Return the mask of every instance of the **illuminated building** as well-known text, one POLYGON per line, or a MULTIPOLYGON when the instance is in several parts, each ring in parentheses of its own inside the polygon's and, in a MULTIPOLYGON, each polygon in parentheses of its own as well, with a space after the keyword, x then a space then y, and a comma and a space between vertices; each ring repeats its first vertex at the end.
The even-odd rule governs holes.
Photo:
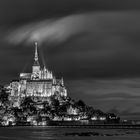
POLYGON ((32 73, 20 73, 19 80, 15 81, 12 81, 10 84, 11 92, 11 96, 22 97, 28 96, 39 97, 49 97, 54 95, 67 96, 67 91, 64 85, 64 83, 63 78, 59 79, 57 79, 54 77, 52 72, 48 70, 45 66, 42 68, 41 68, 38 57, 37 44, 37 42, 35 42, 35 49, 34 62, 32 68, 32 73))
POLYGON ((79 112, 79 110, 75 107, 70 106, 67 110, 67 113, 70 115, 77 115, 79 112))

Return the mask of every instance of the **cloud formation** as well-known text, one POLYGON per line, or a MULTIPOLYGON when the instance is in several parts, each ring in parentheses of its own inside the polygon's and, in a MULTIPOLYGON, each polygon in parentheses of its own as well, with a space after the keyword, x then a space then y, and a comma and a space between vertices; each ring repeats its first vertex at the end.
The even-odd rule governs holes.
POLYGON ((128 12, 124 11, 126 12, 99 12, 80 14, 67 16, 65 17, 54 19, 48 19, 36 22, 31 23, 21 26, 17 27, 19 28, 10 29, 6 35, 6 39, 11 43, 17 44, 25 42, 30 43, 36 40, 40 42, 41 43, 45 42, 54 43, 63 42, 75 35, 78 35, 84 33, 89 33, 87 37, 92 37, 93 41, 96 41, 93 39, 97 38, 98 44, 100 41, 104 41, 103 43, 108 45, 112 45, 112 47, 116 45, 124 45, 125 42, 129 41, 130 36, 132 40, 132 41, 137 38, 137 34, 139 34, 140 29, 139 25, 140 23, 139 16, 139 12, 130 11, 128 12))
POLYGON ((82 32, 86 32, 90 27, 89 27, 87 25, 89 24, 90 25, 87 20, 90 20, 91 15, 85 14, 81 15, 73 15, 58 19, 53 19, 45 20, 33 23, 30 23, 26 25, 19 27, 8 32, 8 37, 6 37, 9 42, 11 43, 18 44, 25 42, 28 44, 29 43, 31 43, 35 41, 38 41, 40 44, 44 42, 48 42, 54 43, 63 42, 70 38, 72 36, 78 34, 82 32), (86 26, 88 27, 88 28, 85 28, 86 26))

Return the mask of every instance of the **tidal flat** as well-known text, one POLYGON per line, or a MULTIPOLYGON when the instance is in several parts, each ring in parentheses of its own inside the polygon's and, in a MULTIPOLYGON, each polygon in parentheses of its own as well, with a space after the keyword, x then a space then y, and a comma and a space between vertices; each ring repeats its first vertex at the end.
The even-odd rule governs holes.
POLYGON ((113 140, 139 140, 140 138, 140 131, 138 128, 137 130, 133 129, 103 129, 85 128, 62 128, 56 127, 58 128, 52 127, 29 127, 25 126, 27 127, 1 127, 0 130, 0 140, 57 140, 59 139, 64 140, 68 139, 69 140, 94 140, 113 140))

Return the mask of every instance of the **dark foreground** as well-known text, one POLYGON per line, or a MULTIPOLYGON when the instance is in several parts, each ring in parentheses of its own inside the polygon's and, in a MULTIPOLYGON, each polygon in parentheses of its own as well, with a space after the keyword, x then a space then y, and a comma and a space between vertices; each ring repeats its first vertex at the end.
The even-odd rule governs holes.
POLYGON ((104 129, 86 128, 82 128, 74 127, 76 128, 57 127, 50 127, 52 126, 46 127, 40 127, 36 126, 36 127, 27 126, 23 127, 16 126, 14 127, 1 127, 0 130, 0 140, 49 140, 56 139, 67 140, 65 139, 72 140, 94 140, 92 139, 99 140, 139 140, 140 138, 140 129, 104 129))
MULTIPOLYGON (((112 123, 97 121, 47 121, 43 122, 43 121, 35 124, 33 124, 29 122, 19 122, 14 125, 17 126, 41 126, 52 127, 71 128, 87 128, 102 129, 140 129, 140 124, 126 123, 121 122, 117 123, 113 123, 112 121, 112 123)), ((13 124, 9 124, 8 126, 11 126, 9 125, 13 126, 13 124)))
POLYGON ((114 124, 97 124, 95 125, 47 125, 49 126, 45 125, 32 126, 30 125, 24 125, 20 126, 22 125, 14 126, 0 126, 3 127, 44 127, 48 128, 46 127, 51 128, 85 128, 100 129, 131 129, 140 130, 140 125, 128 125, 114 124))

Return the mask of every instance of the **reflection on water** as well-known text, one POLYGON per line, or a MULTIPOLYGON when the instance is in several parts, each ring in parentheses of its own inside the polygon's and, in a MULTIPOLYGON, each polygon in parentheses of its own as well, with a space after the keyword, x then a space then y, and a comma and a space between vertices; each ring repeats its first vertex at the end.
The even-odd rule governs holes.
POLYGON ((106 129, 80 128, 63 128, 45 127, 7 127, 5 128, 0 128, 0 140, 52 140, 56 139, 67 140, 65 139, 72 140, 92 140, 93 138, 96 140, 111 140, 113 137, 113 140, 136 140, 140 139, 140 130, 131 130, 123 129, 119 130, 111 129, 106 129))

